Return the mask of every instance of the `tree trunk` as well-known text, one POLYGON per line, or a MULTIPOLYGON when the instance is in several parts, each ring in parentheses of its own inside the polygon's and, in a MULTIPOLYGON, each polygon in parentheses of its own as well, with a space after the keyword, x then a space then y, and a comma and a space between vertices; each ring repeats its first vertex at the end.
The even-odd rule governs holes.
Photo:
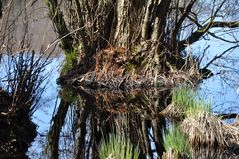
POLYGON ((74 40, 72 36, 71 36, 64 19, 63 16, 64 16, 61 10, 60 9, 59 5, 57 0, 46 0, 46 3, 48 7, 49 11, 49 15, 52 21, 55 31, 56 32, 58 37, 61 41, 61 46, 66 52, 70 52, 73 51, 73 40, 74 40))
MULTIPOLYGON (((78 48, 78 53, 79 65, 74 68, 77 72, 76 78, 74 72, 69 75, 74 76, 69 83, 86 85, 95 86, 111 87, 125 86, 129 89, 136 85, 140 85, 155 86, 159 83, 164 83, 158 79, 163 76, 167 77, 183 71, 191 73, 187 79, 195 79, 199 80, 199 70, 197 62, 194 58, 189 62, 182 57, 182 53, 187 46, 194 43, 202 38, 212 27, 234 28, 239 26, 239 22, 217 22, 213 17, 206 25, 199 20, 195 12, 200 5, 200 2, 193 0, 188 1, 184 0, 144 0, 140 1, 134 0, 93 0, 89 1, 77 0, 71 0, 63 3, 70 3, 74 4, 70 8, 61 9, 68 14, 64 17, 57 0, 47 0, 50 16, 53 22, 56 31, 63 44, 62 48, 69 51, 73 48, 78 48), (193 74, 188 68, 195 68, 193 74)), ((212 16, 216 15, 226 1, 222 1, 217 7, 212 16)), ((183 52, 188 55, 188 52, 183 52)))

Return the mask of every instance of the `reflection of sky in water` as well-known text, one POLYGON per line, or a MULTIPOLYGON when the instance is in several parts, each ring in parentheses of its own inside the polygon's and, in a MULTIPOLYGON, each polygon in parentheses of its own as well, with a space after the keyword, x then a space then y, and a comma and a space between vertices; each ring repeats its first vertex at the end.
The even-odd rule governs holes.
POLYGON ((56 80, 59 76, 59 70, 63 60, 63 57, 55 57, 57 58, 53 58, 52 62, 48 65, 45 71, 47 72, 51 72, 50 75, 49 79, 46 82, 47 86, 45 91, 42 96, 42 98, 39 104, 40 104, 40 106, 38 110, 33 114, 33 121, 39 126, 38 131, 40 133, 45 132, 43 131, 48 131, 50 125, 49 125, 54 109, 59 102, 57 102, 58 92, 58 87, 56 83, 56 80))
MULTIPOLYGON (((153 140, 152 136, 154 136, 153 133, 153 129, 151 128, 148 130, 150 135, 149 134, 150 144, 151 148, 154 149, 156 148, 155 142, 153 140)), ((155 158, 159 157, 158 156, 156 152, 153 152, 153 157, 155 158)), ((147 156, 147 159, 150 159, 150 156, 147 156)))
POLYGON ((222 77, 217 76, 215 77, 211 77, 213 78, 204 81, 202 85, 201 83, 201 94, 209 101, 211 97, 213 103, 213 107, 212 108, 215 113, 230 113, 234 112, 239 113, 239 105, 238 101, 239 97, 236 93, 236 88, 227 84, 225 84, 220 78, 222 77))
MULTIPOLYGON (((45 92, 43 93, 41 101, 39 102, 40 106, 39 107, 35 112, 32 117, 34 123, 36 123, 38 127, 37 130, 39 134, 36 138, 32 145, 29 149, 28 153, 30 156, 41 157, 39 156, 44 154, 41 153, 46 145, 47 139, 44 137, 47 137, 47 132, 49 131, 50 125, 50 124, 54 111, 56 111, 59 103, 58 92, 58 85, 56 84, 56 80, 59 76, 60 71, 60 67, 63 61, 63 56, 59 56, 52 59, 52 61, 47 67, 45 71, 47 72, 51 72, 50 75, 49 79, 46 81, 47 85, 45 92), (39 135, 43 135, 43 137, 41 136, 39 135)), ((42 157, 44 158, 45 157, 41 156, 42 159, 42 157)))

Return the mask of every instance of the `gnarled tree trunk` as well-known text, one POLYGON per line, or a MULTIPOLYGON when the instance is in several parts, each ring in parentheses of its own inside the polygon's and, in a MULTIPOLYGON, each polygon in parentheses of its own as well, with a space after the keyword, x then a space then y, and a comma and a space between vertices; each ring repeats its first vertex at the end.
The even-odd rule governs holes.
POLYGON ((144 0, 139 2, 135 0, 93 0, 89 1, 81 0, 72 0, 64 1, 62 6, 57 0, 48 0, 47 2, 51 17, 57 33, 62 42, 62 48, 69 51, 72 48, 77 46, 79 57, 79 64, 76 68, 78 77, 74 77, 73 83, 76 82, 79 84, 87 78, 87 83, 91 80, 91 86, 95 81, 97 86, 106 86, 110 83, 118 83, 117 86, 128 85, 135 85, 135 83, 129 84, 130 79, 141 85, 152 85, 158 83, 159 77, 163 75, 167 78, 179 71, 189 71, 184 75, 193 76, 193 79, 199 79, 199 74, 197 62, 189 53, 184 51, 186 47, 198 41, 207 33, 214 35, 209 32, 211 28, 219 27, 224 28, 234 28, 239 26, 239 23, 234 21, 230 22, 215 21, 215 17, 219 14, 223 7, 227 2, 222 0, 216 4, 209 2, 202 2, 195 0, 186 1, 184 0, 144 0), (203 11, 204 5, 212 5, 212 11, 208 14, 209 20, 196 16, 203 11), (182 52, 189 57, 183 60, 182 52), (108 79, 115 79, 109 82, 108 79), (80 76, 85 73, 85 76, 80 76))

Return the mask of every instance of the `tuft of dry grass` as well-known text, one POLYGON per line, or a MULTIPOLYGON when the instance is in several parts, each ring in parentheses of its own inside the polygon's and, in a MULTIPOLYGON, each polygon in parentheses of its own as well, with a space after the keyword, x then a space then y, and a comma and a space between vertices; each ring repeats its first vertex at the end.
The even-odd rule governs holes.
MULTIPOLYGON (((207 112, 199 112, 193 116, 189 116, 185 118, 181 125, 182 132, 186 134, 188 138, 190 145, 194 147, 194 149, 196 148, 200 149, 201 146, 206 147, 212 150, 217 149, 218 149, 219 146, 222 150, 230 152, 230 153, 238 155, 239 145, 239 128, 232 125, 227 124, 223 123, 223 121, 218 118, 207 112)), ((225 155, 224 153, 221 155, 225 155)))
POLYGON ((239 146, 239 127, 238 127, 231 125, 227 124, 223 124, 224 137, 227 142, 227 143, 229 146, 230 147, 232 145, 237 145, 238 148, 239 146))
POLYGON ((227 144, 224 137, 225 129, 224 131, 224 126, 223 122, 214 116, 207 112, 199 112, 193 116, 189 116, 182 122, 181 127, 182 131, 186 134, 187 134, 189 141, 190 144, 194 146, 201 145, 206 145, 212 147, 218 146, 225 147, 227 144))
POLYGON ((172 103, 170 103, 167 107, 160 112, 160 115, 175 119, 177 119, 181 120, 183 116, 181 115, 183 114, 182 111, 183 113, 182 107, 176 106, 172 103))
POLYGON ((171 148, 170 150, 164 153, 163 154, 162 159, 178 159, 179 158, 178 154, 176 154, 171 148))

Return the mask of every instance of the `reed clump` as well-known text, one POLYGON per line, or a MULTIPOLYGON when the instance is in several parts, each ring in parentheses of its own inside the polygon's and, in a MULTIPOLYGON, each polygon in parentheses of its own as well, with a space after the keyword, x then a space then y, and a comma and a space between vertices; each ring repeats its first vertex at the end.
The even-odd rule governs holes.
POLYGON ((176 126, 172 126, 169 130, 167 134, 164 137, 164 147, 166 151, 163 156, 164 159, 169 159, 176 158, 174 159, 181 158, 191 158, 191 151, 189 146, 189 142, 187 138, 180 129, 180 128, 176 126))
POLYGON ((3 158, 12 158, 13 156, 17 156, 17 158, 27 158, 21 156, 26 152, 29 147, 31 143, 37 135, 37 125, 30 120, 34 112, 41 106, 40 103, 42 95, 45 90, 47 82, 51 71, 47 71, 46 66, 51 63, 50 55, 36 54, 34 50, 31 51, 27 49, 19 49, 22 50, 16 53, 9 49, 7 53, 2 54, 2 61, 1 65, 3 68, 0 74, 0 85, 3 85, 0 89, 0 129, 1 127, 0 136, 0 154, 2 154, 3 158))
POLYGON ((130 140, 122 135, 110 134, 108 140, 104 139, 100 142, 99 149, 99 153, 100 159, 138 159, 139 155, 139 152, 137 147, 133 147, 135 146, 130 142, 130 140))
POLYGON ((204 99, 199 97, 198 93, 194 90, 187 86, 180 86, 175 88, 174 88, 172 92, 172 100, 171 104, 164 109, 161 113, 163 115, 168 117, 182 119, 188 116, 192 116, 193 115, 198 113, 196 112, 210 112, 211 102, 207 103, 204 99))
POLYGON ((185 135, 186 135, 191 146, 195 148, 202 145, 208 147, 213 148, 220 147, 225 150, 226 149, 230 149, 231 145, 239 145, 239 130, 237 127, 223 123, 223 121, 217 117, 213 115, 210 111, 211 106, 211 102, 207 102, 202 98, 198 94, 198 93, 189 87, 185 86, 181 86, 176 88, 172 90, 172 101, 170 105, 160 113, 163 115, 176 119, 180 119, 180 128, 185 135))

